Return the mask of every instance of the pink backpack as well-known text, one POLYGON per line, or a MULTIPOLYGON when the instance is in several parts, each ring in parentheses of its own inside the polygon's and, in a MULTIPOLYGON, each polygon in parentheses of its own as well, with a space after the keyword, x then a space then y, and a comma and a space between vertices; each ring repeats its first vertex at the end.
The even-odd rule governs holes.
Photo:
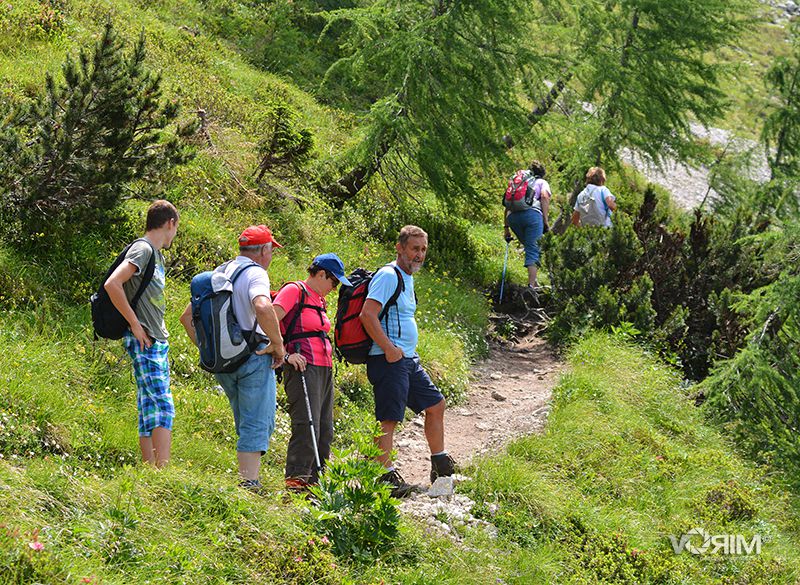
POLYGON ((503 201, 504 206, 512 212, 521 211, 540 208, 540 204, 541 190, 543 181, 537 178, 528 170, 523 169, 516 172, 509 180, 503 201))

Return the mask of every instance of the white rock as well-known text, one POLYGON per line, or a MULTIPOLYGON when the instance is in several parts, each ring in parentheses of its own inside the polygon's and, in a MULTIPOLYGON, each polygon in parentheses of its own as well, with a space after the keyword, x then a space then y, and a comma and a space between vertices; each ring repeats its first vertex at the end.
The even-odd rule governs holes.
POLYGON ((426 494, 431 497, 437 497, 454 495, 454 481, 452 477, 438 477, 426 494))

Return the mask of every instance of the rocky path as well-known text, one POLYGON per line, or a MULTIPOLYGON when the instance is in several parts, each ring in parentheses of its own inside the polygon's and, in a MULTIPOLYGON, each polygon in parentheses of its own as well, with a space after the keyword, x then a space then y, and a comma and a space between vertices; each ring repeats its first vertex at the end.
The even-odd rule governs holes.
MULTIPOLYGON (((702 164, 694 168, 668 159, 661 168, 656 166, 626 148, 620 152, 622 160, 630 164, 640 172, 650 181, 667 189, 678 206, 686 210, 694 209, 707 199, 712 200, 716 197, 716 192, 709 185, 711 168, 702 164)), ((760 183, 768 181, 770 177, 770 172, 766 157, 755 142, 737 138, 729 131, 716 128, 706 128, 693 123, 691 127, 694 135, 712 145, 723 148, 725 152, 732 153, 752 152, 750 167, 742 170, 750 179, 760 183)))
MULTIPOLYGON (((548 403, 559 374, 564 366, 543 340, 533 337, 509 347, 493 344, 488 358, 476 365, 473 371, 474 378, 467 403, 447 408, 445 416, 445 437, 447 450, 459 464, 466 464, 476 455, 497 450, 513 438, 538 431, 543 428, 549 408, 548 403)), ((428 486, 430 469, 429 452, 423 431, 424 413, 406 423, 396 436, 395 447, 398 452, 396 465, 407 482, 428 486)))

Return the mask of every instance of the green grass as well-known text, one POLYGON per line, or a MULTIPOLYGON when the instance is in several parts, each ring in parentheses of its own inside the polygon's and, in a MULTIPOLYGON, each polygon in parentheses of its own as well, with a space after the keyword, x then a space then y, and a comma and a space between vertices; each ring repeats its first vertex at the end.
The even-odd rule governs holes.
MULTIPOLYGON (((475 210, 473 221, 463 221, 434 206, 398 210, 382 187, 373 185, 364 200, 337 212, 318 201, 302 178, 269 180, 309 204, 302 210, 271 191, 256 193, 249 179, 256 161, 256 145, 272 101, 287 101, 315 135, 316 168, 326 168, 359 137, 353 117, 320 102, 288 80, 257 69, 214 29, 232 22, 215 14, 225 3, 124 0, 68 0, 50 14, 43 2, 24 0, 0 5, 0 98, 17 104, 42 91, 45 71, 58 75, 63 59, 94 42, 108 14, 128 41, 147 30, 149 65, 163 74, 165 94, 181 101, 186 119, 201 107, 208 111, 216 150, 202 148, 196 160, 167 174, 160 185, 135 185, 137 196, 124 204, 121 222, 65 245, 43 228, 41 253, 31 256, 0 245, 0 583, 246 583, 437 583, 626 582, 681 582, 758 583, 766 570, 780 583, 796 580, 797 523, 793 500, 734 455, 731 448, 682 397, 676 377, 648 356, 599 336, 582 342, 571 354, 572 371, 560 384, 547 434, 514 442, 505 456, 485 460, 469 472, 476 478, 469 486, 482 514, 500 528, 499 539, 468 531, 463 546, 429 534, 411 522, 403 522, 399 539, 369 567, 336 558, 305 525, 300 508, 278 498, 289 419, 281 410, 263 472, 268 495, 260 499, 236 489, 233 422, 228 405, 212 378, 196 367, 196 353, 178 323, 193 275, 233 256, 237 234, 250 223, 267 223, 284 245, 269 270, 273 288, 302 276, 314 255, 335 250, 348 268, 374 268, 393 259, 393 236, 405 220, 431 223, 430 262, 418 276, 420 355, 451 404, 463 399, 469 387, 469 361, 485 353, 489 303, 482 289, 500 278, 505 247, 500 226, 501 211, 475 210), (181 212, 180 231, 168 258, 167 315, 177 416, 172 467, 161 474, 138 465, 134 387, 128 359, 118 343, 91 340, 87 299, 119 248, 141 232, 147 202, 159 195, 174 201, 181 212), (698 524, 710 529, 765 534, 764 554, 757 559, 673 557, 666 536, 698 524), (490 515, 489 503, 501 506, 497 516, 490 515), (232 173, 249 188, 243 193, 232 173)), ((371 415, 371 392, 363 367, 337 366, 336 445, 346 447, 371 415)), ((618 177, 623 206, 633 210, 642 188, 635 177, 618 177)), ((511 244, 508 280, 526 282, 520 249, 511 244)))
MULTIPOLYGON (((0 420, 0 583, 61 582, 144 583, 451 583, 794 583, 800 575, 796 551, 800 536, 796 498, 756 468, 736 456, 733 449, 690 402, 675 373, 645 353, 602 334, 588 337, 569 352, 569 369, 557 387, 546 433, 516 440, 504 454, 482 459, 466 471, 473 479, 460 488, 477 502, 473 512, 498 527, 497 539, 478 529, 461 530, 462 544, 429 533, 412 521, 404 519, 398 539, 369 565, 335 557, 304 520, 302 507, 280 499, 282 455, 287 436, 283 413, 264 470, 265 496, 253 496, 235 488, 232 427, 227 405, 207 377, 182 360, 174 362, 174 390, 178 411, 173 464, 161 473, 135 463, 135 417, 129 367, 114 344, 93 344, 75 331, 61 339, 36 328, 36 317, 17 313, 2 321, 0 340, 7 349, 0 357, 0 379, 4 389, 0 420), (680 534, 699 526, 711 533, 762 535, 761 555, 739 556, 673 554, 668 536, 680 534), (39 552, 30 547, 37 540, 44 548, 39 552)), ((356 368, 341 370, 337 415, 337 440, 341 446, 349 433, 370 418, 349 384, 356 368)), ((81 316, 77 311, 64 319, 76 326, 81 316)))
POLYGON ((769 97, 763 78, 775 58, 779 56, 787 56, 791 48, 789 43, 788 28, 764 22, 756 24, 748 28, 737 46, 728 48, 722 51, 718 58, 732 64, 734 76, 724 84, 722 89, 728 94, 731 105, 723 120, 719 121, 718 126, 732 131, 735 135, 757 141, 767 113, 769 97))

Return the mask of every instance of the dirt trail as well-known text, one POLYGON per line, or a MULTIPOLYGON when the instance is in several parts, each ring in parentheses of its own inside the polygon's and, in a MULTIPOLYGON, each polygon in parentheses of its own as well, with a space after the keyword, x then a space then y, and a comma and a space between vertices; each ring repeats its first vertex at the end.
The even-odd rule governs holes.
MULTIPOLYGON (((552 390, 564 365, 542 339, 532 337, 512 346, 491 345, 489 358, 475 365, 468 403, 447 408, 445 415, 445 440, 447 450, 459 464, 466 464, 476 455, 496 450, 513 438, 541 430, 545 422, 552 390)), ((407 482, 428 486, 430 469, 429 450, 423 433, 424 417, 422 413, 405 424, 395 437, 395 447, 398 451, 396 466, 407 482)))

